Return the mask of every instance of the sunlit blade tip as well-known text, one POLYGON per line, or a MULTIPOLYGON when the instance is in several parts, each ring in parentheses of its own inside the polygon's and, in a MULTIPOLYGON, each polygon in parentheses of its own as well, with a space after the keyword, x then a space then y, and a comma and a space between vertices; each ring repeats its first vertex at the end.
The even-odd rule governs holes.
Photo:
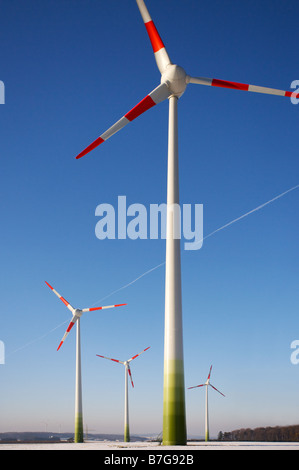
POLYGON ((80 159, 81 158, 96 148, 105 141, 100 137, 99 137, 91 144, 79 154, 76 157, 76 159, 80 159))

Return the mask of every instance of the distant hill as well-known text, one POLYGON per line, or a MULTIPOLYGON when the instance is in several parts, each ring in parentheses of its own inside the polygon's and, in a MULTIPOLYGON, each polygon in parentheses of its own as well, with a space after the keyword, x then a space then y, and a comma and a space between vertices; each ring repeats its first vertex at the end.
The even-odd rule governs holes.
POLYGON ((265 442, 299 442, 299 425, 291 425, 289 426, 261 427, 255 428, 256 429, 244 428, 240 429, 229 432, 220 432, 218 436, 218 440, 225 441, 242 441, 265 442))
MULTIPOLYGON (((62 433, 40 432, 6 432, 4 433, 0 433, 0 443, 6 443, 10 442, 14 443, 19 442, 52 442, 73 441, 74 435, 73 433, 62 433)), ((123 435, 107 434, 88 434, 88 440, 111 441, 123 441, 123 435)), ((144 441, 148 439, 138 436, 131 436, 131 441, 144 441)))

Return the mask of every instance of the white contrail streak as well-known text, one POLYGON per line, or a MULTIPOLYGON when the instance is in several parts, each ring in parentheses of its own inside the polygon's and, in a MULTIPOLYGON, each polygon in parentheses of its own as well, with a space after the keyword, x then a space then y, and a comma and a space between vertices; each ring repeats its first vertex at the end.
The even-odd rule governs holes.
POLYGON ((163 262, 158 265, 150 269, 142 274, 132 281, 125 285, 117 289, 106 296, 95 302, 92 306, 93 306, 99 303, 116 293, 132 285, 142 278, 166 264, 163 262))
MULTIPOLYGON (((271 199, 237 218, 227 223, 204 237, 198 242, 200 243, 210 237, 234 224, 254 213, 262 209, 268 205, 279 199, 283 197, 289 193, 299 188, 299 185, 296 185, 271 199)), ((139 280, 144 277, 166 264, 163 262, 148 270, 142 274, 132 281, 117 289, 113 291, 104 297, 95 302, 92 306, 94 306, 99 303, 108 298, 114 294, 119 292, 129 287, 134 284, 139 280)), ((40 337, 13 351, 10 355, 15 353, 43 339, 50 334, 63 325, 68 322, 68 320, 54 328, 47 333, 40 337)))
POLYGON ((202 241, 210 237, 220 231, 228 227, 246 217, 260 210, 266 206, 281 198, 287 194, 293 191, 298 188, 299 188, 299 185, 297 185, 282 193, 252 210, 235 219, 219 228, 204 237, 202 241))
POLYGON ((70 321, 68 320, 65 321, 49 331, 40 337, 33 340, 29 342, 8 354, 7 357, 18 352, 35 343, 40 341, 49 335, 56 330, 64 325, 70 321))
MULTIPOLYGON (((203 241, 219 232, 239 221, 260 210, 289 193, 299 188, 299 184, 293 187, 264 203, 255 208, 239 217, 227 223, 204 237, 197 243, 201 244, 203 241)), ((130 286, 138 281, 138 280, 165 265, 165 261, 161 263, 145 272, 129 283, 115 290, 106 296, 97 301, 93 306, 101 302, 116 293, 130 286)))

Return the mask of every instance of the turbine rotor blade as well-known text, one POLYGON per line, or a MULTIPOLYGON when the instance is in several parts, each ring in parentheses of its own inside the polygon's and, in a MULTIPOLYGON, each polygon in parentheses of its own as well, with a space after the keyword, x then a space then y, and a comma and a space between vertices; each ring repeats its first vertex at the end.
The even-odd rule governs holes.
POLYGON ((211 384, 209 384, 213 389, 219 393, 224 397, 225 397, 225 395, 217 389, 211 384))
POLYGON ((107 357, 100 355, 95 355, 98 357, 106 359, 117 363, 124 364, 124 362, 119 360, 107 357))
POLYGON ((46 280, 45 282, 46 284, 53 292, 66 306, 69 310, 73 313, 75 310, 68 301, 57 292, 46 280))
POLYGON ((252 92, 264 94, 268 94, 287 97, 299 98, 299 93, 293 92, 264 87, 247 84, 222 80, 209 78, 199 77, 198 78, 194 77, 188 77, 188 83, 198 84, 202 85, 218 87, 252 92))
POLYGON ((79 317, 76 315, 74 315, 64 335, 57 349, 58 352, 64 342, 69 333, 78 319, 79 317))
POLYGON ((147 348, 143 350, 143 351, 129 359, 127 362, 130 362, 135 359, 143 353, 149 349, 151 348, 149 347, 147 347, 147 348))
POLYGON ((145 25, 149 38, 151 42, 157 65, 162 75, 168 65, 172 63, 167 52, 164 44, 151 17, 145 4, 143 0, 136 0, 139 9, 145 25))
POLYGON ((211 365, 209 373, 207 380, 209 380, 211 376, 212 366, 213 365, 211 365))
POLYGON ((133 389, 134 387, 134 383, 133 382, 131 370, 129 364, 128 364, 127 368, 128 366, 128 372, 131 382, 133 389))
POLYGON ((202 385, 192 386, 194 387, 190 387, 187 389, 192 389, 202 387, 206 385, 207 384, 200 384, 202 385))
POLYGON ((162 83, 148 95, 131 110, 103 134, 99 137, 76 157, 77 160, 81 158, 93 150, 123 128, 142 114, 169 97, 171 93, 166 83, 162 83))
POLYGON ((100 310, 113 308, 128 305, 126 304, 117 304, 115 305, 105 306, 93 308, 88 308, 80 310, 83 312, 87 312, 100 310))

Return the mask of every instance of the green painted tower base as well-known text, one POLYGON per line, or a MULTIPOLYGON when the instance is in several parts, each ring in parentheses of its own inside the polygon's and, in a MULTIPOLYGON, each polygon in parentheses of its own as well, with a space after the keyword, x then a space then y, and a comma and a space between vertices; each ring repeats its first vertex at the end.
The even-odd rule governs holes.
POLYGON ((77 415, 75 419, 75 433, 74 442, 77 443, 82 443, 84 442, 83 423, 83 419, 82 415, 77 415))
POLYGON ((164 388, 163 428, 163 445, 173 446, 178 445, 186 445, 187 441, 185 405, 184 375, 183 370, 183 361, 175 360, 177 361, 168 361, 168 367, 165 367, 164 388))
POLYGON ((124 442, 130 442, 130 437, 129 426, 125 426, 124 435, 124 442))

